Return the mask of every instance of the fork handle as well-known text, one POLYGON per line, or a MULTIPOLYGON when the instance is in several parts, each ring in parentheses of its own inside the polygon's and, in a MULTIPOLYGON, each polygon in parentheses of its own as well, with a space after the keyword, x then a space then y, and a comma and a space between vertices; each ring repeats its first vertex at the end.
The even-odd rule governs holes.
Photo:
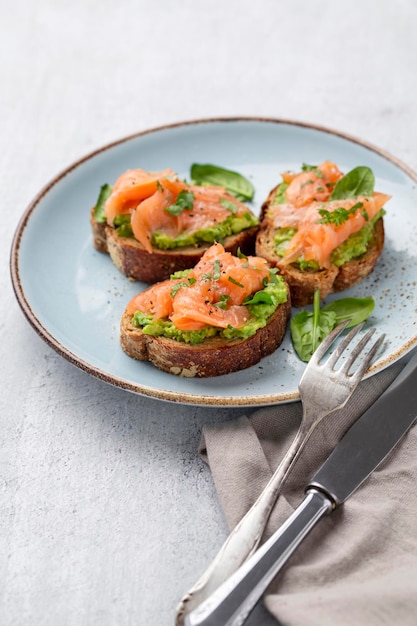
POLYGON ((323 516, 329 514, 334 508, 332 501, 323 493, 315 489, 309 489, 303 501, 288 519, 252 557, 247 561, 205 601, 185 617, 185 626, 241 626, 271 582, 303 540, 323 516))
POLYGON ((297 433, 281 462, 264 489, 252 506, 232 531, 207 569, 190 591, 182 598, 177 608, 176 619, 176 626, 186 626, 185 616, 199 606, 217 589, 236 572, 241 565, 254 553, 260 542, 272 510, 277 500, 283 483, 290 469, 303 449, 312 431, 306 430, 306 422, 302 421, 297 433))

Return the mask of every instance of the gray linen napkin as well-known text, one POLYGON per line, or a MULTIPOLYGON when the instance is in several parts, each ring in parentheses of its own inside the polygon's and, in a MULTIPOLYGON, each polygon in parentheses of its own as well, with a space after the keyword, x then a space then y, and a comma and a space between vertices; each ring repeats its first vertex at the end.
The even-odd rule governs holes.
MULTIPOLYGON (((283 626, 378 626, 385 624, 400 626, 415 626, 417 622, 417 430, 415 426, 380 467, 343 506, 321 521, 271 585, 264 598, 264 604, 283 626)), ((229 526, 232 529, 252 504, 266 484, 296 432, 301 416, 301 403, 261 408, 251 415, 225 424, 204 427, 199 453, 210 466, 216 489, 229 526)), ((322 463, 350 425, 376 400, 404 366, 404 360, 361 383, 346 407, 325 419, 314 434, 288 479, 282 495, 271 516, 264 540, 287 518, 302 499, 307 480, 322 463)))

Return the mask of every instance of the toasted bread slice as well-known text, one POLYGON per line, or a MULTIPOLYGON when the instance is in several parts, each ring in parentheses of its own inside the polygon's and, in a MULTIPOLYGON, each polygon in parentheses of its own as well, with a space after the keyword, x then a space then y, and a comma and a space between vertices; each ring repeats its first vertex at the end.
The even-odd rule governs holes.
POLYGON ((318 271, 301 271, 297 265, 293 264, 285 265, 280 263, 280 258, 275 251, 274 237, 276 232, 268 220, 267 213, 276 195, 278 185, 270 193, 267 199, 262 205, 261 216, 261 224, 256 241, 256 255, 265 258, 272 267, 277 267, 290 286, 292 306, 301 307, 313 302, 314 292, 319 289, 322 300, 330 293, 338 292, 349 288, 361 281, 372 272, 382 252, 384 244, 384 229, 383 218, 378 219, 375 224, 373 235, 365 254, 352 259, 340 267, 333 266, 328 269, 322 269, 318 271))
POLYGON ((132 316, 126 312, 122 315, 120 330, 120 339, 122 348, 130 357, 142 361, 149 361, 160 370, 183 377, 213 377, 238 371, 254 365, 264 357, 274 352, 279 346, 284 338, 291 309, 289 290, 286 303, 280 304, 268 320, 266 326, 260 329, 252 336, 245 340, 239 339, 228 340, 218 337, 209 338, 197 345, 184 343, 176 340, 158 336, 145 335, 142 330, 132 324, 132 316))
MULTIPOLYGON (((116 267, 132 281, 136 280, 148 283, 152 283, 168 279, 170 275, 177 271, 188 269, 196 264, 204 253, 212 244, 210 243, 170 250, 159 250, 155 248, 151 253, 146 250, 141 243, 132 237, 119 237, 116 229, 95 220, 93 207, 90 216, 90 221, 92 229, 94 247, 99 251, 108 253, 116 267)), ((253 254, 258 227, 254 226, 226 238, 223 245, 227 251, 236 254, 239 248, 246 255, 253 254)))

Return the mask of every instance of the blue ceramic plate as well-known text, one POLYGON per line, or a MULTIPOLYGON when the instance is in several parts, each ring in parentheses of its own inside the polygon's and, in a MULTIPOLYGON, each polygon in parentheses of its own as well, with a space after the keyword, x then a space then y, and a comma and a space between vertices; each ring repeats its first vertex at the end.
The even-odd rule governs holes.
POLYGON ((281 171, 299 168, 302 162, 317 163, 327 159, 334 160, 344 172, 358 165, 367 165, 375 172, 377 190, 393 195, 387 206, 385 248, 373 274, 343 295, 361 297, 372 295, 377 303, 370 322, 387 335, 385 348, 370 374, 376 373, 412 349, 417 343, 417 305, 416 288, 417 266, 417 209, 416 174, 387 154, 358 140, 324 128, 286 121, 263 119, 218 119, 197 121, 158 128, 129 137, 97 151, 71 166, 47 185, 27 209, 19 225, 13 242, 11 262, 13 284, 20 305, 31 324, 47 343, 75 365, 104 381, 137 393, 165 400, 189 404, 231 406, 251 406, 289 402, 298 398, 297 384, 304 367, 294 352, 288 332, 282 345, 275 353, 249 369, 225 376, 208 379, 187 379, 160 372, 150 364, 135 361, 124 354, 119 345, 119 321, 127 302, 146 285, 131 282, 116 269, 108 256, 93 250, 89 221, 89 209, 94 205, 101 185, 106 182, 112 183, 124 170, 138 167, 148 170, 171 168, 187 179, 192 162, 212 163, 241 172, 253 182, 256 192, 253 208, 257 211, 270 190, 280 179, 281 171))

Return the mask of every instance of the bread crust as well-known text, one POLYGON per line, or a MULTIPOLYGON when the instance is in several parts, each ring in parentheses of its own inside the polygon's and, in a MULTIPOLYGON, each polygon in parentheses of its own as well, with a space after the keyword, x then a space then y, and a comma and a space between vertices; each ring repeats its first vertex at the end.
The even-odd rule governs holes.
MULTIPOLYGON (((95 220, 93 207, 90 214, 90 220, 93 236, 93 245, 98 251, 108 253, 116 267, 132 281, 136 280, 148 283, 155 283, 169 278, 174 272, 188 269, 195 266, 203 254, 213 244, 209 243, 172 250, 162 250, 154 249, 151 253, 146 250, 141 243, 132 237, 119 237, 116 229, 105 224, 99 223, 95 220)), ((226 238, 223 243, 226 251, 236 254, 239 248, 246 255, 253 254, 258 226, 247 229, 235 235, 226 238)))
POLYGON ((120 332, 120 340, 122 348, 130 357, 142 361, 149 361, 160 370, 183 377, 211 377, 223 375, 245 369, 257 363, 264 357, 274 352, 283 341, 291 311, 290 294, 287 286, 287 302, 280 304, 269 319, 265 327, 261 328, 251 337, 245 340, 239 339, 228 340, 218 337, 210 338, 199 344, 189 344, 163 337, 157 337, 144 334, 141 329, 132 324, 132 316, 125 311, 121 319, 120 332))
POLYGON ((313 302, 315 290, 319 290, 321 299, 325 298, 328 294, 348 289, 361 281, 372 272, 382 252, 384 244, 384 226, 382 217, 375 223, 373 236, 366 252, 359 257, 352 259, 340 267, 333 266, 328 269, 324 269, 317 271, 302 271, 295 265, 285 265, 280 263, 280 258, 275 252, 274 236, 276 231, 268 221, 267 212, 275 197, 278 185, 270 193, 261 210, 261 224, 256 241, 255 254, 265 258, 271 266, 277 267, 290 286, 292 306, 302 307, 313 302))

